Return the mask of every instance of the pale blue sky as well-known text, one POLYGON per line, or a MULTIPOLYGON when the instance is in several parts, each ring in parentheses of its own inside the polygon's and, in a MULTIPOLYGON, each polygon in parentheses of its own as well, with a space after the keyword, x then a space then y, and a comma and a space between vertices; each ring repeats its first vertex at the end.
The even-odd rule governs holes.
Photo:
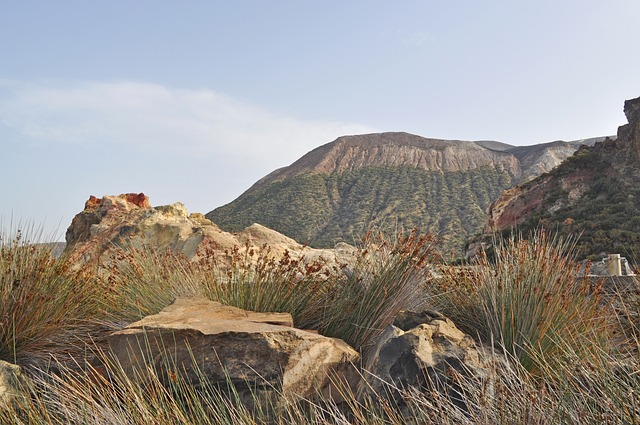
POLYGON ((345 134, 385 131, 406 131, 428 137, 471 140, 489 139, 520 145, 614 134, 618 125, 624 124, 623 100, 640 96, 640 58, 636 46, 640 36, 640 2, 636 0, 436 1, 119 1, 55 1, 0 0, 0 131, 1 165, 0 221, 22 220, 57 228, 60 236, 89 196, 144 191, 155 206, 182 200, 190 211, 205 212, 230 201, 270 171, 289 164, 308 151, 345 134))

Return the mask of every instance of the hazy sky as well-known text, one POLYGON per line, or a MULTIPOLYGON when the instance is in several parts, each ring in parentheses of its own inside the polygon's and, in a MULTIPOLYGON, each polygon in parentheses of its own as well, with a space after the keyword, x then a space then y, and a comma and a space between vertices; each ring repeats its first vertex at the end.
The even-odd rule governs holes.
POLYGON ((154 206, 183 201, 191 212, 207 212, 234 199, 259 178, 340 135, 387 131, 405 131, 427 137, 472 140, 490 139, 520 145, 614 134, 618 125, 624 124, 623 100, 640 96, 640 0, 541 0, 303 1, 206 1, 120 0, 98 1, 0 0, 0 131, 1 163, 0 222, 27 221, 53 229, 61 236, 89 196, 144 191, 154 206))

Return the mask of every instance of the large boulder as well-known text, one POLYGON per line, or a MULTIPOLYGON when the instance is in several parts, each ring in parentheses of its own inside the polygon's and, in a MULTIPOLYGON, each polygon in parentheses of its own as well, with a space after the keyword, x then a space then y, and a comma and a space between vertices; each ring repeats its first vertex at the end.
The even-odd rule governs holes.
POLYGON ((365 388, 377 395, 393 398, 398 403, 401 399, 401 390, 416 389, 425 394, 435 390, 448 396, 452 402, 464 409, 464 397, 461 396, 459 382, 463 381, 481 383, 490 378, 488 365, 472 338, 458 329, 452 321, 436 312, 425 311, 421 312, 402 312, 380 337, 365 364, 369 377, 365 388))
POLYGON ((356 382, 357 373, 353 365, 359 361, 358 353, 341 340, 293 328, 290 314, 274 313, 254 313, 201 298, 180 298, 158 314, 147 317, 108 337, 110 352, 130 377, 143 377, 148 366, 154 368, 162 379, 171 379, 172 374, 180 375, 195 386, 202 385, 204 380, 223 389, 229 383, 233 384, 243 402, 250 405, 257 399, 261 400, 276 390, 287 396, 312 397, 317 390, 327 396, 331 396, 335 375, 351 383, 356 382))

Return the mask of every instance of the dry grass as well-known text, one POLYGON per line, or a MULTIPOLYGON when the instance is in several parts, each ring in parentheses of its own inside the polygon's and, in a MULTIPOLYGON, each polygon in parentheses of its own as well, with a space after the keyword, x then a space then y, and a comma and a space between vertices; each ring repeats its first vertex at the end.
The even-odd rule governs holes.
POLYGON ((414 303, 418 287, 424 283, 427 263, 437 261, 432 238, 414 234, 392 240, 370 239, 353 264, 329 274, 301 259, 285 259, 237 257, 234 267, 215 270, 170 254, 144 250, 123 252, 116 263, 105 265, 102 271, 72 273, 65 258, 51 259, 47 252, 24 236, 1 237, 0 253, 2 358, 28 366, 30 397, 18 399, 13 405, 0 407, 0 424, 317 424, 615 424, 640 423, 640 380, 638 303, 621 293, 618 297, 618 312, 624 312, 624 336, 612 350, 610 321, 601 294, 577 278, 572 256, 573 243, 538 234, 528 241, 512 239, 497 245, 495 259, 481 258, 475 266, 449 276, 437 301, 471 334, 496 343, 491 367, 493 379, 482 387, 470 379, 458 381, 463 404, 434 389, 394 389, 402 395, 399 403, 377 394, 356 394, 336 383, 344 401, 339 403, 319 396, 313 400, 288 399, 276 390, 267 404, 258 394, 249 407, 232 387, 209 382, 203 374, 199 386, 183 380, 179 372, 169 382, 153 369, 145 370, 142 379, 132 379, 89 339, 109 327, 123 324, 160 310, 180 294, 204 294, 227 303, 262 311, 290 311, 303 326, 319 329, 322 333, 343 338, 364 352, 399 310, 414 303), (75 365, 67 360, 71 345, 102 358, 107 369, 97 371, 77 357, 75 365))
POLYGON ((98 303, 100 289, 83 281, 83 276, 70 271, 69 263, 66 257, 52 258, 50 248, 43 244, 34 244, 29 233, 18 231, 11 233, 7 231, 0 234, 0 359, 21 364, 48 361, 52 355, 82 351, 86 337, 98 327, 94 319, 100 310, 98 303))
POLYGON ((442 309, 470 334, 479 336, 484 342, 495 342, 516 358, 529 372, 535 372, 539 367, 535 358, 543 355, 547 358, 560 357, 562 343, 569 335, 576 344, 575 349, 583 348, 588 351, 590 346, 582 341, 605 340, 611 332, 607 309, 601 308, 604 300, 601 288, 591 288, 589 281, 579 276, 579 265, 573 261, 575 241, 550 237, 543 231, 538 231, 526 239, 513 237, 506 240, 496 240, 494 244, 494 257, 490 259, 485 255, 479 257, 473 265, 464 272, 455 271, 448 274, 442 285, 446 290, 434 299, 439 301, 442 309))

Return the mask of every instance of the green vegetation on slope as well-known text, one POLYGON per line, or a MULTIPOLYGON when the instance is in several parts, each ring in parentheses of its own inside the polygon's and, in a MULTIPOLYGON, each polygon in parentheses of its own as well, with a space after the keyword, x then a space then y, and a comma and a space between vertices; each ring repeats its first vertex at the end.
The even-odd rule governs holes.
POLYGON ((259 223, 315 247, 331 247, 341 241, 353 243, 359 240, 371 226, 376 227, 387 233, 402 229, 418 228, 422 231, 437 233, 444 238, 444 249, 459 252, 467 239, 481 230, 486 221, 486 211, 491 201, 512 184, 512 177, 503 170, 487 167, 457 172, 431 172, 409 167, 365 167, 339 174, 304 174, 247 191, 236 200, 207 214, 208 218, 227 231, 239 231, 254 223, 259 223))
POLYGON ((517 227, 526 234, 539 226, 552 230, 562 236, 581 235, 577 244, 579 258, 606 253, 621 253, 634 263, 640 260, 640 187, 631 175, 623 175, 615 169, 601 152, 590 149, 584 149, 579 151, 551 173, 554 179, 545 193, 540 209, 517 227), (585 192, 579 199, 570 200, 568 191, 562 188, 561 180, 587 171, 591 174, 585 192))

